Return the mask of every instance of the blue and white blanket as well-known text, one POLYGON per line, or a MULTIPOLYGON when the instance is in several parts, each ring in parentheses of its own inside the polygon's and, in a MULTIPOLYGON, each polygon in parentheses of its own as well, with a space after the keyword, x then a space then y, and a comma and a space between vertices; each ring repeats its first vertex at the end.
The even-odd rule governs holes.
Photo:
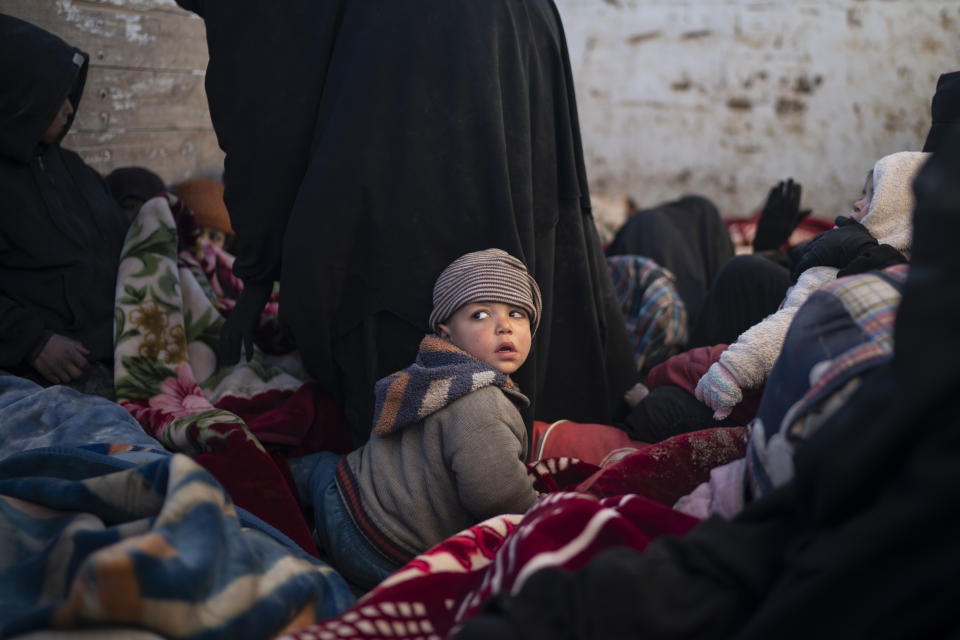
POLYGON ((26 380, 0 373, 0 638, 39 629, 119 626, 148 630, 169 638, 264 638, 338 614, 354 602, 345 581, 328 566, 307 555, 276 529, 234 506, 215 478, 187 456, 167 452, 119 405, 62 387, 42 388, 26 380))

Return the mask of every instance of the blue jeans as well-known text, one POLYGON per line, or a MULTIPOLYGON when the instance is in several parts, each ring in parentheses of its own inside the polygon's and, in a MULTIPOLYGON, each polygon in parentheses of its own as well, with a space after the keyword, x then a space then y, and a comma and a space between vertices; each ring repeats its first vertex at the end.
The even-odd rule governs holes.
POLYGON ((317 541, 329 558, 329 562, 349 581, 366 589, 373 587, 401 567, 384 557, 369 543, 353 522, 339 494, 335 481, 335 470, 341 456, 330 452, 321 452, 288 461, 302 501, 313 507, 317 541))

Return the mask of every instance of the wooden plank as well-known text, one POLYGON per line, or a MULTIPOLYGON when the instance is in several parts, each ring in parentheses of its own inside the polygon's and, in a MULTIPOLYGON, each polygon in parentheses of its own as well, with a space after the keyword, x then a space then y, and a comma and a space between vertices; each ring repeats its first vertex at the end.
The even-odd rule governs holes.
POLYGON ((177 13, 184 13, 185 11, 177 5, 176 0, 73 0, 74 4, 101 5, 106 7, 121 8, 125 10, 156 11, 167 11, 177 13))
POLYGON ((101 133, 109 131, 116 133, 129 130, 182 129, 193 130, 202 129, 212 133, 211 124, 202 75, 155 70, 131 70, 104 68, 91 68, 84 93, 73 126, 76 132, 101 133))
POLYGON ((92 65, 102 66, 190 71, 205 69, 207 60, 205 29, 202 19, 191 13, 177 8, 166 7, 161 10, 131 10, 108 3, 84 3, 66 0, 54 3, 31 0, 0 0, 0 11, 40 26, 90 54, 92 65))
POLYGON ((129 132, 119 135, 71 132, 65 138, 63 146, 79 153, 85 161, 105 176, 113 169, 124 166, 143 166, 155 172, 169 185, 175 184, 187 178, 201 176, 220 179, 223 168, 223 155, 212 132, 159 131, 147 132, 129 132))

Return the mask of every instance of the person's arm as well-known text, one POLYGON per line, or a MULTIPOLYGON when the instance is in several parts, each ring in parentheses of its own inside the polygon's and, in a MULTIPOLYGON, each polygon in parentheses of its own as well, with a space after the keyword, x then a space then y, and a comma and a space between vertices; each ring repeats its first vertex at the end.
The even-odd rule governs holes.
POLYGON ((29 363, 29 356, 36 355, 51 334, 45 327, 40 315, 33 310, 19 303, 0 292, 0 367, 13 367, 25 363, 29 363))
POLYGON ((790 178, 785 182, 781 181, 771 189, 757 224, 753 244, 754 252, 771 251, 777 251, 785 244, 795 229, 810 212, 810 210, 799 210, 802 190, 801 185, 790 178))
POLYGON ((518 413, 517 423, 513 428, 501 418, 470 430, 450 459, 461 506, 479 521, 502 513, 524 513, 535 501, 537 497, 523 460, 524 448, 515 427, 524 427, 518 413))
POLYGON ((794 286, 789 289, 780 309, 746 331, 720 355, 719 360, 711 366, 698 383, 695 392, 697 399, 714 409, 714 417, 719 420, 725 418, 742 399, 743 389, 756 389, 764 383, 779 354, 788 329, 797 310, 813 291, 835 278, 836 269, 829 267, 815 267, 805 271, 794 286))
POLYGON ((25 364, 32 366, 48 381, 54 384, 66 383, 81 376, 88 363, 86 357, 90 353, 82 344, 77 341, 46 329, 39 314, 0 293, 0 367, 12 368, 25 364))

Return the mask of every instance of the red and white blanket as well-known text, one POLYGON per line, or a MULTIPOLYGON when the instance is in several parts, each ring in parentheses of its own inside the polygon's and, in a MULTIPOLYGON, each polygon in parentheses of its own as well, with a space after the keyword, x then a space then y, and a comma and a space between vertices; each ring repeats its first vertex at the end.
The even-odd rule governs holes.
MULTIPOLYGON (((685 435, 644 447, 604 468, 575 459, 553 458, 531 464, 530 469, 539 490, 556 489, 539 500, 525 515, 498 515, 453 536, 408 563, 339 616, 281 636, 282 640, 396 638, 402 640, 447 637, 480 609, 487 598, 498 593, 516 593, 533 573, 545 567, 579 568, 604 549, 623 546, 642 552, 653 539, 665 535, 683 535, 699 521, 668 506, 707 478, 712 467, 743 456, 747 442, 744 428, 714 429, 685 435)), ((600 431, 612 428, 596 425, 600 431)))

